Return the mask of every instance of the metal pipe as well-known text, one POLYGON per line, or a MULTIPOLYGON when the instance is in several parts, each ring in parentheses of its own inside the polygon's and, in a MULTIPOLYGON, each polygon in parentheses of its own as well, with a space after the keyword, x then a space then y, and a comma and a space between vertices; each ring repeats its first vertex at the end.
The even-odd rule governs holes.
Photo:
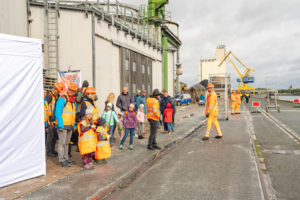
POLYGON ((92 15, 92 70, 93 76, 92 74, 93 78, 93 86, 96 90, 96 62, 95 47, 95 13, 93 10, 92 15))

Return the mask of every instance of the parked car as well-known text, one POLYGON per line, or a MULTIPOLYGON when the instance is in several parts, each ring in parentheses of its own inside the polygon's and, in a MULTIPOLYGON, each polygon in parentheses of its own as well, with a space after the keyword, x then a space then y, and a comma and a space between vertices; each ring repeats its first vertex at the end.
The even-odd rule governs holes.
POLYGON ((184 105, 184 104, 188 105, 192 102, 191 95, 189 94, 178 94, 180 95, 176 95, 175 98, 175 99, 177 106, 184 105))
POLYGON ((198 103, 200 106, 203 105, 205 105, 205 101, 203 100, 199 100, 198 103))

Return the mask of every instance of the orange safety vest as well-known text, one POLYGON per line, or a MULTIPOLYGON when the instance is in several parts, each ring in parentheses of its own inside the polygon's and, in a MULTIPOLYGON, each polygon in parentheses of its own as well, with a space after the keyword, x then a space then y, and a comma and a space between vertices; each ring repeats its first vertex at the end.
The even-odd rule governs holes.
POLYGON ((241 98, 239 94, 236 94, 236 102, 237 104, 241 104, 241 98))
POLYGON ((69 101, 69 97, 67 93, 60 98, 65 98, 65 102, 66 102, 62 112, 63 125, 66 126, 74 126, 75 122, 76 112, 76 103, 72 103, 69 101))
POLYGON ((57 97, 56 99, 56 96, 51 92, 53 91, 49 92, 49 96, 50 95, 52 99, 49 105, 49 116, 53 116, 55 113, 55 105, 57 97))
POLYGON ((88 131, 83 133, 81 132, 81 128, 82 126, 86 127, 89 126, 86 121, 85 119, 78 124, 78 134, 79 132, 78 139, 78 145, 81 155, 82 155, 94 152, 96 151, 96 146, 95 133, 93 129, 89 129, 88 131))
POLYGON ((147 119, 151 119, 155 121, 158 121, 160 118, 160 113, 159 102, 156 98, 150 97, 149 97, 146 102, 147 110, 147 119))
POLYGON ((48 101, 44 101, 44 122, 46 123, 49 119, 50 111, 49 106, 47 102, 48 101))
POLYGON ((208 94, 207 98, 205 114, 208 113, 209 113, 209 116, 215 117, 219 115, 218 104, 217 95, 214 90, 213 92, 212 90, 212 92, 208 94))
POLYGON ((84 101, 84 102, 81 103, 85 103, 87 108, 88 109, 92 109, 93 111, 93 119, 95 123, 99 117, 98 107, 96 106, 95 101, 93 103, 95 104, 93 105, 89 102, 88 101, 84 101))
POLYGON ((110 157, 111 155, 111 149, 108 137, 107 128, 102 126, 98 126, 96 130, 96 146, 95 159, 99 160, 100 159, 105 159, 110 157), (101 137, 98 137, 99 136, 101 137))
POLYGON ((236 94, 232 94, 231 97, 231 104, 235 104, 237 100, 236 97, 238 96, 236 94))

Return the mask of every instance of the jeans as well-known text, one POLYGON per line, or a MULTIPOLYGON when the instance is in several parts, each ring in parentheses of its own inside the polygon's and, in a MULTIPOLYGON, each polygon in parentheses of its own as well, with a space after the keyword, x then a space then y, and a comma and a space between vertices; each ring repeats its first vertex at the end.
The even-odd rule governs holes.
POLYGON ((127 138, 129 131, 130 133, 130 145, 134 144, 133 143, 133 139, 135 134, 135 128, 126 128, 125 130, 125 134, 120 144, 123 145, 127 138))
POLYGON ((63 162, 64 161, 69 160, 68 152, 70 140, 71 140, 72 132, 72 130, 65 130, 65 129, 61 131, 58 131, 59 142, 58 145, 58 154, 59 162, 63 162))
POLYGON ((50 125, 48 129, 48 131, 46 137, 46 149, 47 153, 53 153, 55 150, 56 140, 55 133, 56 129, 52 127, 54 126, 50 125))
POLYGON ((168 132, 172 132, 170 131, 174 132, 174 128, 172 123, 164 123, 168 126, 167 127, 168 132))
POLYGON ((111 125, 108 133, 110 136, 110 140, 109 138, 111 144, 113 142, 114 132, 114 124, 112 127, 111 125))
POLYGON ((150 134, 148 142, 148 146, 155 146, 157 145, 156 140, 157 126, 157 122, 158 122, 160 121, 151 120, 153 119, 148 119, 150 126, 150 134))

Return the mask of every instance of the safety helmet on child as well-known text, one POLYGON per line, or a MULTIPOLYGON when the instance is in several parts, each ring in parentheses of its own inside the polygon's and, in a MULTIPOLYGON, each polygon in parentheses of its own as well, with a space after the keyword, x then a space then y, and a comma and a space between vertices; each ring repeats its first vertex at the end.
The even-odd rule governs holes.
POLYGON ((68 89, 73 90, 71 91, 77 92, 78 86, 76 83, 71 83, 68 85, 68 89))
POLYGON ((96 92, 94 88, 90 87, 88 87, 85 92, 85 94, 96 94, 96 92))
POLYGON ((214 84, 208 84, 207 87, 207 89, 212 88, 214 88, 214 84))

